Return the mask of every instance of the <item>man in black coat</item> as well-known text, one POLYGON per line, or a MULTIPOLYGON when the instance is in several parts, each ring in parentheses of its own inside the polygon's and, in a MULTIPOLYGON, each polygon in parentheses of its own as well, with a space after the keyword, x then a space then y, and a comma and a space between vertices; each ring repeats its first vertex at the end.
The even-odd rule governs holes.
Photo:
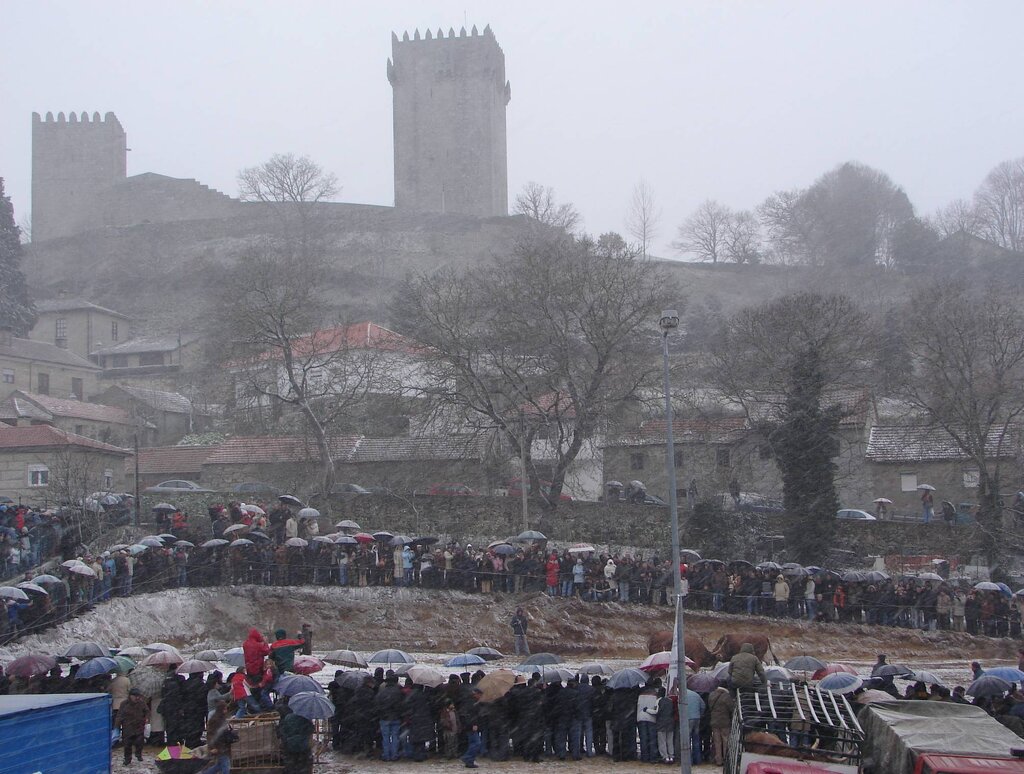
POLYGON ((589 675, 580 675, 578 692, 579 700, 578 711, 580 728, 579 733, 581 754, 590 757, 594 756, 594 697, 595 689, 590 683, 589 675))
POLYGON ((408 742, 412 750, 414 761, 420 762, 426 760, 426 743, 436 741, 436 733, 432 703, 421 685, 413 685, 411 691, 405 698, 403 707, 407 722, 408 742))
POLYGON ((612 725, 612 752, 613 760, 620 761, 631 761, 636 759, 636 740, 637 736, 636 719, 636 708, 639 689, 619 688, 611 691, 610 708, 610 718, 612 725))

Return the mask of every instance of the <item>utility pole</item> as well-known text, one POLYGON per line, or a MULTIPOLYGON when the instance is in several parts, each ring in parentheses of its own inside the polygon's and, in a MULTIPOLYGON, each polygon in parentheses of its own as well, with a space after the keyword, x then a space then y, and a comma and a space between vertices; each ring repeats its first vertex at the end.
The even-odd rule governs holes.
POLYGON ((526 450, 527 439, 525 425, 525 414, 523 408, 520 409, 521 431, 520 444, 521 478, 520 482, 522 513, 522 527, 524 531, 529 531, 528 504, 528 493, 527 488, 529 484, 529 479, 526 464, 527 455, 526 450))
POLYGON ((140 470, 139 455, 138 432, 136 431, 133 437, 134 453, 134 495, 133 518, 133 526, 138 527, 140 522, 140 484, 139 480, 140 470))

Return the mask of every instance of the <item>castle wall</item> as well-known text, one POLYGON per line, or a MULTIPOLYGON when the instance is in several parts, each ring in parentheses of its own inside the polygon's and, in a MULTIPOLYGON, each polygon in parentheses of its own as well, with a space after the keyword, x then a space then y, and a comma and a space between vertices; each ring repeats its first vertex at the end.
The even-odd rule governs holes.
POLYGON ((506 132, 506 106, 510 98, 510 87, 505 78, 504 54, 488 26, 481 35, 474 27, 469 35, 463 27, 458 36, 452 28, 447 36, 439 29, 436 37, 428 30, 422 39, 417 29, 412 40, 406 32, 401 40, 392 35, 392 59, 388 63, 388 77, 393 87, 395 176, 395 203, 397 208, 425 212, 461 213, 484 217, 508 214, 506 132))
POLYGON ((104 115, 72 112, 67 116, 59 112, 56 118, 49 112, 43 120, 37 112, 32 116, 32 237, 38 241, 74 234, 95 226, 95 200, 100 193, 126 179, 126 135, 115 115, 109 112, 104 115))

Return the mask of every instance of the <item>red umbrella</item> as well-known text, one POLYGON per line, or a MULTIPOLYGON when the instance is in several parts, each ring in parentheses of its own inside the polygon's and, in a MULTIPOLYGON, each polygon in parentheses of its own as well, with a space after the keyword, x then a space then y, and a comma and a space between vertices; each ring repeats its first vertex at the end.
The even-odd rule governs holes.
POLYGON ((309 675, 321 671, 324 667, 324 662, 318 658, 310 655, 297 655, 294 659, 293 671, 298 674, 309 675))
MULTIPOLYGON (((639 669, 647 672, 651 672, 663 670, 668 670, 674 661, 673 655, 671 651, 662 651, 649 656, 639 665, 639 669)), ((686 657, 686 666, 692 669, 696 669, 696 663, 686 657)))
POLYGON ((830 674, 840 673, 857 674, 857 670, 843 663, 834 662, 826 664, 826 666, 814 672, 811 679, 814 680, 819 680, 830 674))
POLYGON ((374 536, 364 532, 360 532, 353 535, 354 539, 361 543, 371 543, 375 541, 374 536))
POLYGON ((51 656, 39 654, 31 654, 15 659, 6 666, 6 673, 11 677, 17 677, 28 678, 47 673, 56 666, 56 660, 51 656))

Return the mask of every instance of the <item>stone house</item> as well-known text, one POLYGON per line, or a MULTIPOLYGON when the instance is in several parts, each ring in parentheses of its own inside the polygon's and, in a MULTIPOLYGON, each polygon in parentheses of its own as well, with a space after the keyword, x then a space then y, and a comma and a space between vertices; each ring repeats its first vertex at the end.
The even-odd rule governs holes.
POLYGON ((83 358, 87 358, 100 348, 117 344, 128 340, 131 335, 131 321, 127 315, 98 305, 80 298, 61 298, 36 302, 38 317, 28 337, 33 340, 50 344, 69 351, 83 358))
POLYGON ((199 336, 153 336, 141 337, 95 349, 90 356, 102 369, 99 379, 103 382, 134 385, 146 388, 169 390, 176 389, 182 372, 198 363, 201 354, 200 350, 201 344, 199 336))
MULTIPOLYGON (((231 438, 214 447, 202 465, 201 474, 204 487, 226 492, 238 484, 249 482, 264 482, 288 492, 310 492, 320 476, 320 456, 314 440, 303 437, 285 437, 256 436, 231 438)), ((332 455, 337 466, 350 459, 359 436, 338 436, 331 440, 332 455)))
POLYGON ((125 491, 124 462, 132 455, 129 450, 64 431, 46 424, 14 427, 0 424, 0 492, 16 501, 42 507, 80 501, 95 491, 125 491))
POLYGON ((15 426, 47 424, 68 432, 125 448, 132 446, 137 441, 142 445, 151 445, 156 429, 154 425, 129 413, 121 408, 73 399, 65 399, 25 392, 18 390, 7 397, 0 405, 0 422, 15 426))
POLYGON ((96 402, 117 407, 153 425, 155 429, 151 445, 174 445, 187 434, 208 431, 212 426, 214 417, 181 393, 129 385, 113 385, 94 397, 96 402))
POLYGON ((62 397, 73 396, 82 401, 96 393, 99 368, 84 358, 71 351, 43 341, 14 337, 9 330, 0 330, 0 399, 5 398, 17 390, 43 395, 62 397))
MULTIPOLYGON (((866 450, 871 477, 872 497, 885 497, 893 501, 890 510, 898 514, 918 514, 922 512, 918 485, 925 484, 935 487, 933 498, 936 516, 940 513, 941 501, 949 501, 956 507, 965 504, 973 505, 978 503, 979 473, 977 465, 962 452, 953 439, 941 428, 917 425, 881 425, 872 427, 866 450)), ((1004 494, 1017 492, 1024 485, 1024 459, 1021 455, 1021 428, 1014 428, 1005 436, 995 431, 988 440, 986 457, 994 467, 998 461, 1004 494)))
MULTIPOLYGON (((198 483, 202 483, 202 465, 217 446, 198 446, 186 445, 143 448, 138 449, 138 463, 140 483, 140 489, 157 484, 163 481, 174 479, 190 480, 198 483)), ((125 461, 125 478, 128 491, 134 491, 135 465, 134 457, 125 461)))

